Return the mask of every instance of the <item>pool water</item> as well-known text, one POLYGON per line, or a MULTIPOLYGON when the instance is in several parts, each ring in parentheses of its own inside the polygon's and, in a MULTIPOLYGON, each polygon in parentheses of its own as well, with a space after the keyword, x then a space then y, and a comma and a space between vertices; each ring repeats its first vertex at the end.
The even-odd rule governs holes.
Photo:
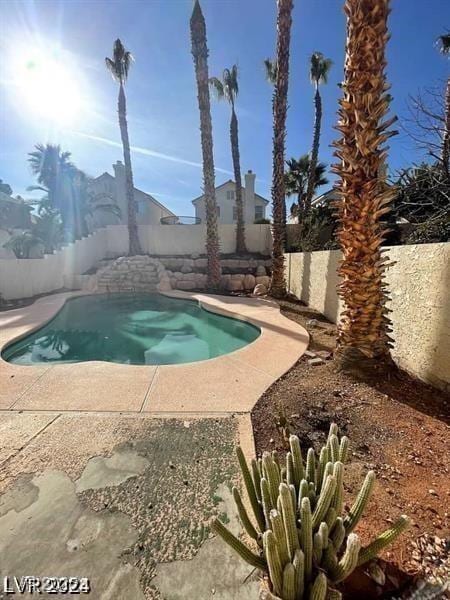
POLYGON ((176 364, 204 360, 232 352, 254 341, 260 334, 260 329, 248 323, 208 312, 193 301, 171 298, 156 294, 120 294, 82 296, 68 300, 55 317, 43 327, 9 346, 2 353, 2 358, 8 362, 25 365, 40 363, 69 363, 96 360, 129 364, 176 364))

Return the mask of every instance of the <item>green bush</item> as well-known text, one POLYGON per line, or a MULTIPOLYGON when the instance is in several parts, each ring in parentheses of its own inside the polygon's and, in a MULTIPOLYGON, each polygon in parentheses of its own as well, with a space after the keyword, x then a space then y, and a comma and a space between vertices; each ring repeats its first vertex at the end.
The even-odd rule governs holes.
POLYGON ((290 448, 283 465, 276 452, 265 452, 261 459, 251 461, 251 470, 247 465, 241 447, 236 448, 245 486, 253 513, 253 520, 248 514, 237 488, 232 489, 242 525, 260 550, 255 552, 234 535, 216 518, 212 528, 247 562, 264 573, 268 578, 270 590, 269 597, 282 600, 323 600, 327 597, 340 598, 340 593, 332 587, 347 578, 356 567, 372 559, 404 530, 409 522, 404 515, 390 528, 365 547, 361 547, 360 539, 353 531, 360 519, 371 495, 375 481, 375 472, 369 471, 350 511, 345 514, 343 498, 344 465, 348 457, 349 441, 345 436, 339 439, 337 425, 332 423, 326 444, 322 448, 318 457, 311 447, 304 462, 298 437, 292 434, 289 439, 290 448))

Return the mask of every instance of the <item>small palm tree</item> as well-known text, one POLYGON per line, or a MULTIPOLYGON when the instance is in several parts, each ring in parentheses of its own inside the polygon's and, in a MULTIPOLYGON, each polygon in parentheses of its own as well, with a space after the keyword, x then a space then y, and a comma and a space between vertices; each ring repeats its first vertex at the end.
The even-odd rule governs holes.
POLYGON ((119 86, 118 105, 118 113, 120 130, 123 149, 125 172, 127 204, 128 218, 129 250, 130 255, 137 255, 142 253, 139 240, 136 213, 136 204, 134 198, 134 188, 128 129, 126 107, 126 98, 124 88, 133 58, 132 54, 125 49, 120 39, 116 39, 113 48, 113 58, 105 58, 106 66, 119 86))
MULTIPOLYGON (((297 202, 291 206, 291 214, 295 211, 295 216, 302 217, 305 213, 305 203, 310 170, 310 158, 308 154, 304 154, 298 159, 292 158, 285 163, 288 168, 285 175, 286 196, 297 196, 297 202)), ((314 188, 314 193, 319 186, 328 184, 329 182, 325 175, 326 173, 326 166, 323 162, 318 162, 315 169, 314 188)))
POLYGON ((329 72, 332 64, 331 60, 324 57, 322 53, 318 52, 314 52, 311 57, 310 62, 310 78, 315 88, 314 102, 315 108, 315 112, 313 141, 310 159, 310 170, 308 179, 308 183, 305 201, 305 208, 306 214, 310 209, 312 200, 315 189, 315 171, 318 159, 322 114, 322 101, 319 89, 320 84, 327 83, 329 72))
MULTIPOLYGON (((442 141, 442 162, 447 176, 450 176, 450 166, 449 162, 450 160, 450 77, 447 78, 445 101, 445 119, 443 136, 442 141)), ((450 33, 446 33, 438 37, 438 43, 441 54, 446 56, 450 54, 450 33)))
POLYGON ((205 201, 207 237, 206 242, 208 286, 211 290, 218 289, 220 285, 221 273, 217 216, 217 208, 215 196, 215 179, 211 114, 210 109, 209 80, 207 59, 208 55, 205 20, 199 2, 195 0, 194 6, 190 21, 191 40, 197 86, 198 103, 200 115, 200 125, 203 168, 204 194, 205 201))
POLYGON ((387 23, 389 11, 389 0, 346 0, 347 32, 345 74, 337 128, 341 134, 335 154, 341 162, 334 168, 339 177, 338 188, 341 198, 336 204, 339 211, 339 224, 338 237, 343 255, 339 270, 342 281, 338 291, 345 304, 338 327, 336 358, 342 368, 361 374, 382 370, 390 366, 391 326, 386 305, 388 298, 384 274, 387 257, 381 253, 381 245, 387 233, 379 219, 391 210, 389 206, 396 192, 392 187, 387 187, 381 175, 387 149, 382 145, 397 132, 388 131, 395 118, 383 120, 389 109, 388 86, 385 73, 386 61, 386 44, 389 37, 387 23))
POLYGON ((276 72, 275 89, 273 101, 273 148, 272 193, 273 236, 272 253, 272 277, 270 289, 273 296, 277 298, 283 297, 286 292, 286 285, 284 271, 284 256, 286 215, 285 194, 284 162, 286 127, 287 101, 289 77, 289 58, 293 0, 277 0, 277 29, 276 72))
POLYGON ((239 91, 238 82, 238 73, 237 66, 233 65, 232 69, 224 69, 222 79, 215 77, 210 78, 209 82, 216 95, 218 100, 225 99, 228 101, 231 107, 230 138, 234 174, 236 186, 236 207, 237 211, 236 236, 236 249, 237 253, 246 253, 244 214, 243 206, 242 191, 238 129, 238 122, 235 110, 235 101, 239 91))

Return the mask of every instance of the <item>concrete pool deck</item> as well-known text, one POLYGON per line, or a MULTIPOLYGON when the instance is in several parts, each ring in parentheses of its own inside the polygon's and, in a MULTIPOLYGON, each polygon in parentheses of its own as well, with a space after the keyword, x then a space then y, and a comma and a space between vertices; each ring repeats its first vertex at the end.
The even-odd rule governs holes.
MULTIPOLYGON (((261 394, 299 359, 307 348, 309 336, 301 326, 281 315, 278 305, 272 300, 258 298, 234 297, 174 291, 166 294, 177 298, 197 300, 206 310, 247 321, 260 328, 261 334, 254 342, 236 351, 220 357, 198 362, 175 365, 148 366, 118 364, 99 361, 67 364, 41 364, 22 366, 0 360, 0 411, 64 411, 142 413, 161 415, 172 413, 223 414, 251 411, 261 394)), ((69 298, 85 294, 87 292, 69 292, 42 297, 30 306, 0 313, 0 350, 13 341, 37 329, 53 318, 69 298)))

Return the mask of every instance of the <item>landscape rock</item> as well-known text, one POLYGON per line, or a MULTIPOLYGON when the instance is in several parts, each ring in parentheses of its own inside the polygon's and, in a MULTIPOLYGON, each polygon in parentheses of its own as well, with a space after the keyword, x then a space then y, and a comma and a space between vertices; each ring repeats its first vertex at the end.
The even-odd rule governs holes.
POLYGON ((243 281, 240 279, 230 279, 228 282, 228 290, 231 291, 242 291, 243 289, 243 281))
POLYGON ((265 266, 261 265, 258 265, 256 269, 256 275, 257 277, 266 276, 267 274, 265 266))
POLYGON ((247 290, 252 290, 254 289, 256 284, 256 280, 254 276, 250 274, 246 274, 244 278, 244 289, 247 290))
POLYGON ((269 292, 268 291, 267 287, 263 284, 260 283, 256 285, 253 291, 253 295, 258 296, 262 296, 267 294, 269 292))
POLYGON ((256 284, 262 284, 267 288, 269 288, 270 284, 270 278, 267 276, 257 276, 256 279, 256 284))

